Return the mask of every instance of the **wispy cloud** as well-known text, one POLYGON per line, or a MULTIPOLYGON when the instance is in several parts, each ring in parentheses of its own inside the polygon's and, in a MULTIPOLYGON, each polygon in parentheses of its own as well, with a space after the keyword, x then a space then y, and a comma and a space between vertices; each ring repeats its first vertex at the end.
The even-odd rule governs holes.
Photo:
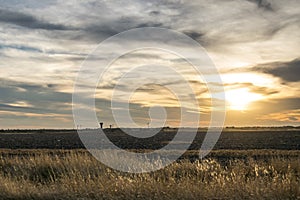
POLYGON ((69 30, 72 28, 61 24, 57 24, 46 22, 37 18, 32 15, 19 12, 1 9, 0 10, 0 22, 12 24, 28 28, 35 29, 55 30, 69 30))
MULTIPOLYGON (((133 28, 154 26, 174 29, 186 34, 204 46, 218 68, 223 72, 222 76, 226 90, 248 88, 250 92, 259 94, 267 98, 268 102, 258 101, 255 105, 264 111, 263 113, 255 108, 249 116, 239 117, 243 123, 253 119, 253 123, 258 123, 259 115, 269 116, 273 113, 277 113, 297 110, 299 103, 297 99, 299 95, 299 53, 300 9, 298 0, 281 1, 277 0, 249 0, 245 1, 215 0, 209 2, 204 0, 194 1, 161 0, 149 1, 87 1, 37 1, 33 0, 24 2, 16 1, 1 1, 0 16, 0 86, 2 119, 3 123, 13 124, 13 116, 21 118, 21 114, 26 117, 32 116, 32 122, 40 115, 50 113, 47 119, 49 124, 52 116, 71 119, 71 95, 75 78, 82 62, 89 53, 96 47, 98 43, 115 34, 133 28), (9 111, 17 115, 8 115, 9 111)), ((130 69, 128 66, 154 62, 164 64, 170 64, 184 74, 195 91, 197 97, 203 104, 202 108, 209 110, 209 100, 206 95, 208 91, 203 82, 198 79, 193 74, 180 59, 158 53, 148 52, 136 52, 129 55, 110 70, 108 76, 100 82, 98 101, 102 108, 108 106, 103 112, 109 114, 109 95, 123 72, 130 69)), ((140 88, 137 92, 143 96, 152 93, 155 97, 155 103, 167 105, 171 114, 175 115, 175 100, 166 95, 161 95, 160 90, 153 85, 147 85, 140 88)), ((147 110, 151 104, 137 100, 133 104, 134 115, 139 118, 141 123, 147 118, 147 110), (138 115, 137 110, 145 109, 143 115, 138 115)), ((161 86, 175 86, 186 95, 186 101, 191 97, 189 93, 184 93, 183 82, 176 80, 172 77, 167 77, 161 86)), ((127 90, 130 85, 134 83, 133 79, 122 84, 122 89, 127 90)), ((134 42, 144 45, 143 41, 134 37, 128 41, 128 45, 134 42)), ((99 55, 99 59, 105 59, 105 55, 99 55)), ((298 117, 290 116, 290 122, 298 117)), ((177 46, 184 45, 177 40, 177 46)), ((192 53, 190 60, 197 55, 192 53)), ((54 119, 50 126, 55 126, 54 119)), ((143 76, 143 72, 135 76, 143 76)), ((229 117, 232 122, 236 119, 229 117)), ((118 48, 117 44, 111 48, 118 48)), ((28 125, 30 120, 26 118, 28 125)))
POLYGON ((296 82, 300 81, 300 76, 299 78, 300 70, 300 59, 295 59, 295 60, 288 62, 278 62, 270 63, 259 65, 253 68, 254 71, 257 71, 275 76, 280 78, 285 82, 296 82))

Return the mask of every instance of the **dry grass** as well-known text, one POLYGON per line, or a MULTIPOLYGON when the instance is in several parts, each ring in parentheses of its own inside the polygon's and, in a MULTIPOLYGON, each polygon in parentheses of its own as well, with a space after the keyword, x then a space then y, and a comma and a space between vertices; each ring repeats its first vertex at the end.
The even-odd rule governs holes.
POLYGON ((192 162, 188 160, 182 160, 156 172, 141 174, 130 174, 115 171, 101 164, 83 150, 72 150, 68 151, 56 150, 28 150, 24 151, 10 150, 1 150, 0 155, 0 199, 300 199, 300 151, 278 151, 274 152, 266 151, 217 151, 212 153, 213 157, 205 160, 192 162), (257 159, 254 155, 260 155, 262 159, 257 159))

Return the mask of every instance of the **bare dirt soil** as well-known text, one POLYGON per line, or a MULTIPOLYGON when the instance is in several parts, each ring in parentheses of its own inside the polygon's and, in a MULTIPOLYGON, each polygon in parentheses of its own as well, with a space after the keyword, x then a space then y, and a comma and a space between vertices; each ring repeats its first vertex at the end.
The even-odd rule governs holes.
MULTIPOLYGON (((243 150, 256 149, 268 149, 291 150, 300 150, 300 130, 274 129, 229 129, 223 131, 214 149, 216 150, 221 149, 243 150)), ((7 149, 72 149, 85 148, 81 141, 76 130, 2 130, 0 133, 0 148, 7 149)), ((172 140, 176 133, 176 129, 163 130, 154 136, 147 138, 138 138, 127 135, 119 129, 114 129, 110 130, 106 129, 105 131, 108 138, 116 145, 124 149, 159 149, 166 145, 171 140, 172 140)), ((204 130, 200 130, 190 147, 191 150, 195 150, 200 148, 204 137, 206 133, 204 130)))

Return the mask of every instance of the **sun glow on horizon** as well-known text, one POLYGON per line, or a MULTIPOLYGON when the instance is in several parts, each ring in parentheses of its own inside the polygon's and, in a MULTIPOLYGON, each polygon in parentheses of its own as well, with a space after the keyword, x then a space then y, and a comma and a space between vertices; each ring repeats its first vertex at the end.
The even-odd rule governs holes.
POLYGON ((241 110, 239 111, 247 110, 248 105, 253 102, 259 100, 263 98, 261 94, 250 92, 248 88, 240 88, 238 89, 237 89, 226 91, 225 96, 226 94, 226 100, 229 104, 229 109, 232 110, 241 110))

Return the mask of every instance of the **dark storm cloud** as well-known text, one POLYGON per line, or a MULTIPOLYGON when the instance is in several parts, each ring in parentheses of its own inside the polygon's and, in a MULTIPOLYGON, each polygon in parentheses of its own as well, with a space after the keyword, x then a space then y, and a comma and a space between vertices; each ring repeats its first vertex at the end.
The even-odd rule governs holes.
POLYGON ((161 27, 168 28, 163 23, 147 21, 129 17, 122 17, 117 19, 109 21, 99 23, 99 22, 92 23, 88 25, 83 26, 80 32, 76 33, 75 32, 75 37, 72 38, 74 39, 85 39, 99 42, 100 41, 107 38, 117 34, 121 32, 135 28, 152 27, 161 27))
POLYGON ((255 107, 260 110, 266 114, 271 113, 281 112, 291 110, 298 110, 300 107, 300 98, 295 97, 293 98, 281 98, 269 100, 265 100, 259 101, 255 103, 255 107))
POLYGON ((201 38, 205 35, 204 34, 196 31, 184 31, 183 33, 187 35, 193 39, 197 41, 203 39, 201 38))
POLYGON ((136 26, 135 28, 152 27, 158 27, 162 28, 162 27, 166 28, 163 23, 148 22, 143 22, 145 23, 141 23, 137 25, 136 26))
POLYGON ((154 27, 169 28, 165 24, 158 22, 154 22, 143 19, 139 19, 134 17, 122 17, 114 19, 97 21, 91 20, 80 26, 81 27, 74 28, 70 31, 62 33, 55 31, 44 33, 47 37, 64 39, 69 40, 77 41, 94 42, 100 42, 108 38, 124 31, 136 28, 150 27, 154 27))
POLYGON ((300 81, 300 75, 299 77, 300 71, 300 59, 297 59, 290 62, 278 62, 261 65, 254 67, 253 70, 262 72, 264 73, 273 75, 273 76, 281 78, 283 81, 288 82, 296 82, 300 81))
MULTIPOLYGON (((0 92, 1 96, 0 105, 0 111, 16 112, 20 113, 39 114, 52 114, 72 116, 72 94, 70 93, 61 92, 55 91, 62 85, 49 83, 42 85, 13 81, 5 79, 0 79, 0 92), (19 102, 24 102, 29 104, 27 105, 18 105, 19 102)), ((100 98, 96 98, 95 100, 97 108, 101 108, 101 114, 105 113, 109 118, 111 115, 111 101, 106 99, 100 98)), ((130 103, 137 110, 142 109, 143 105, 136 103, 130 103)), ((115 102, 115 105, 120 105, 120 107, 125 107, 122 102, 115 102)), ((85 98, 84 96, 81 98, 85 98)))
POLYGON ((56 90, 52 89, 58 86, 54 84, 39 85, 37 84, 32 84, 14 81, 4 79, 0 79, 1 108, 0 110, 13 111, 25 112, 44 113, 51 112, 60 113, 64 113, 65 111, 64 109, 59 107, 58 104, 62 105, 62 104, 71 102, 72 98, 72 95, 68 93, 54 91, 56 90), (29 107, 15 106, 9 105, 16 102, 27 102, 33 106, 29 107))
POLYGON ((160 13, 161 15, 160 11, 152 11, 148 14, 151 16, 158 16, 160 13))
POLYGON ((0 22, 13 24, 24 27, 34 29, 56 30, 67 30, 71 29, 71 28, 61 24, 57 24, 45 22, 31 15, 19 12, 1 9, 0 10, 0 22))
POLYGON ((35 52, 42 53, 42 50, 41 50, 37 48, 23 45, 1 45, 0 43, 0 50, 3 49, 9 48, 12 49, 16 49, 26 51, 35 52))
POLYGON ((85 35, 90 38, 95 39, 97 40, 98 38, 102 39, 104 37, 109 37, 114 35, 120 32, 125 29, 120 26, 114 26, 113 23, 111 24, 93 24, 88 26, 84 28, 83 29, 85 35))
POLYGON ((261 8, 265 10, 272 11, 273 11, 273 9, 272 5, 269 1, 265 0, 249 0, 247 1, 252 2, 256 4, 258 8, 261 8))

